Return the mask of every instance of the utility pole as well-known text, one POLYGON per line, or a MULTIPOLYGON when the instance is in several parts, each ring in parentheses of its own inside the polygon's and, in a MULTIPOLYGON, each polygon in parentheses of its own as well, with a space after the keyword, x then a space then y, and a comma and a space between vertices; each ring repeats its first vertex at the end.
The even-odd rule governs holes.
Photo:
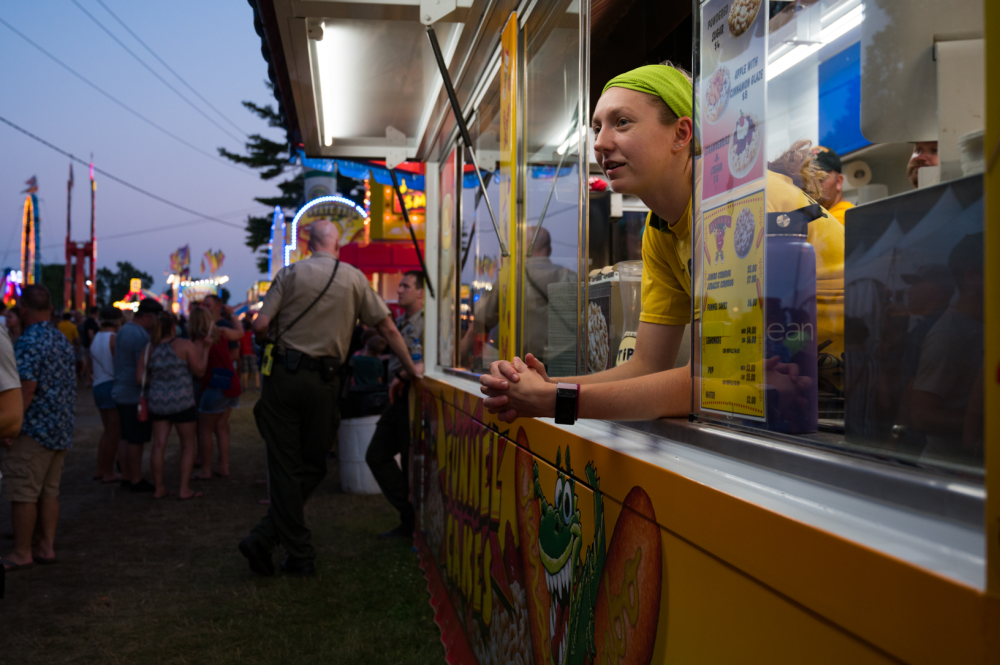
POLYGON ((96 256, 97 252, 95 230, 95 208, 96 182, 94 178, 93 156, 91 153, 91 161, 89 167, 89 171, 91 187, 91 214, 89 258, 90 263, 89 270, 89 281, 90 285, 89 289, 88 300, 89 306, 92 307, 96 305, 96 256))
POLYGON ((73 249, 71 237, 71 195, 74 182, 73 173, 73 165, 70 161, 69 170, 69 177, 67 185, 67 230, 65 244, 64 288, 64 311, 69 311, 72 305, 72 263, 73 249))

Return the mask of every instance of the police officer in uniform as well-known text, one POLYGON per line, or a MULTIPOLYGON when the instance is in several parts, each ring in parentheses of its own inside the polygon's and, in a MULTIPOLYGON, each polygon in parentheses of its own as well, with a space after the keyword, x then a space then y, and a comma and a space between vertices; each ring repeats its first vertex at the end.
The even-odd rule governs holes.
POLYGON ((342 377, 340 367, 345 361, 356 320, 376 327, 409 374, 420 377, 387 306, 369 285, 362 271, 339 261, 339 232, 331 222, 323 220, 311 224, 309 246, 311 256, 277 272, 252 327, 259 339, 266 335, 270 345, 270 362, 266 353, 261 373, 265 373, 261 397, 254 409, 255 420, 267 447, 270 499, 268 513, 238 547, 255 574, 274 575, 273 549, 280 543, 287 554, 280 568, 289 575, 306 576, 315 574, 315 552, 304 519, 304 504, 326 476, 326 456, 332 446, 339 424, 339 399, 342 377))

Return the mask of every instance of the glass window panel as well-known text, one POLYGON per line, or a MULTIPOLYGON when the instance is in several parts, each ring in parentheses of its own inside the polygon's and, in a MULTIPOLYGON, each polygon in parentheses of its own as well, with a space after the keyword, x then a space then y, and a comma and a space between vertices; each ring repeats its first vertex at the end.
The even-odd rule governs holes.
MULTIPOLYGON (((467 186, 463 185, 463 213, 461 265, 463 301, 466 306, 463 316, 461 346, 461 366, 475 372, 486 372, 491 362, 498 360, 499 312, 498 268, 500 255, 499 243, 487 207, 487 201, 483 196, 477 182, 473 182, 474 172, 470 171, 467 186)), ((495 76, 476 113, 470 132, 476 147, 476 153, 494 212, 499 211, 499 163, 500 101, 499 76, 495 76)))
POLYGON ((441 195, 438 286, 439 290, 438 316, 439 320, 438 359, 439 364, 444 367, 454 367, 456 362, 456 344, 458 329, 458 300, 459 290, 456 270, 460 231, 457 219, 459 212, 459 198, 461 194, 457 181, 457 169, 459 165, 459 152, 457 148, 450 152, 440 170, 440 189, 441 195))
POLYGON ((957 0, 942 14, 936 4, 880 0, 828 0, 812 3, 771 3, 736 35, 724 0, 701 2, 695 32, 702 36, 695 85, 702 112, 695 125, 703 152, 696 158, 693 238, 695 309, 693 410, 703 418, 739 426, 796 434, 804 441, 851 450, 918 467, 981 477, 983 457, 983 204, 981 141, 984 86, 959 83, 984 80, 981 4, 957 0), (754 113, 763 137, 758 158, 766 167, 759 180, 741 179, 731 153, 746 143, 737 123, 754 113), (760 206, 761 256, 748 275, 738 244, 741 210, 760 206), (745 278, 760 286, 760 326, 753 331, 731 308, 755 305, 740 289, 745 278), (761 394, 759 416, 734 406, 733 396, 742 389, 761 394), (767 65, 762 79, 753 80, 755 48, 767 65), (963 34, 962 40, 935 44, 935 33, 963 34), (817 415, 811 426, 799 417, 811 411, 817 415), (741 359, 728 364, 721 350, 741 359), (766 203, 750 201, 763 190, 766 203), (716 174, 730 183, 717 185, 716 174), (801 221, 800 234, 789 233, 801 221))
POLYGON ((580 212, 579 148, 574 139, 579 137, 579 16, 570 0, 557 2, 537 4, 524 28, 525 52, 524 146, 525 168, 523 172, 524 220, 520 289, 523 314, 521 344, 522 352, 531 352, 544 362, 552 376, 577 374, 577 339, 579 294, 580 212))

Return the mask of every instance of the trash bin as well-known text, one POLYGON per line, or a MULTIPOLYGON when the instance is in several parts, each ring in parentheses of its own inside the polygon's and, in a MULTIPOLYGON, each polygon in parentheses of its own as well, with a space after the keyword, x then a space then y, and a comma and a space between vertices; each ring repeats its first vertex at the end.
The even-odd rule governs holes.
POLYGON ((361 417, 341 419, 339 433, 339 454, 341 479, 343 490, 348 493, 363 494, 377 494, 381 491, 365 460, 366 453, 380 416, 374 415, 361 417))

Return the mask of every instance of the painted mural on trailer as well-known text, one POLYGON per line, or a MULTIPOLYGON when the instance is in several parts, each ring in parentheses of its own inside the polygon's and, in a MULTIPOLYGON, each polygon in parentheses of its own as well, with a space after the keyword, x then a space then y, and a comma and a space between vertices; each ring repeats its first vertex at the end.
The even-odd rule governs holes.
POLYGON ((590 461, 571 459, 569 446, 559 449, 554 466, 531 454, 531 443, 522 428, 499 433, 483 424, 480 401, 466 402, 464 411, 425 390, 420 407, 422 416, 414 425, 412 484, 419 530, 418 542, 425 567, 434 566, 439 575, 429 574, 433 594, 446 594, 464 635, 448 637, 449 626, 441 625, 446 644, 463 644, 481 664, 647 664, 651 660, 660 622, 663 574, 661 537, 649 495, 638 485, 606 516, 599 469, 590 461))

